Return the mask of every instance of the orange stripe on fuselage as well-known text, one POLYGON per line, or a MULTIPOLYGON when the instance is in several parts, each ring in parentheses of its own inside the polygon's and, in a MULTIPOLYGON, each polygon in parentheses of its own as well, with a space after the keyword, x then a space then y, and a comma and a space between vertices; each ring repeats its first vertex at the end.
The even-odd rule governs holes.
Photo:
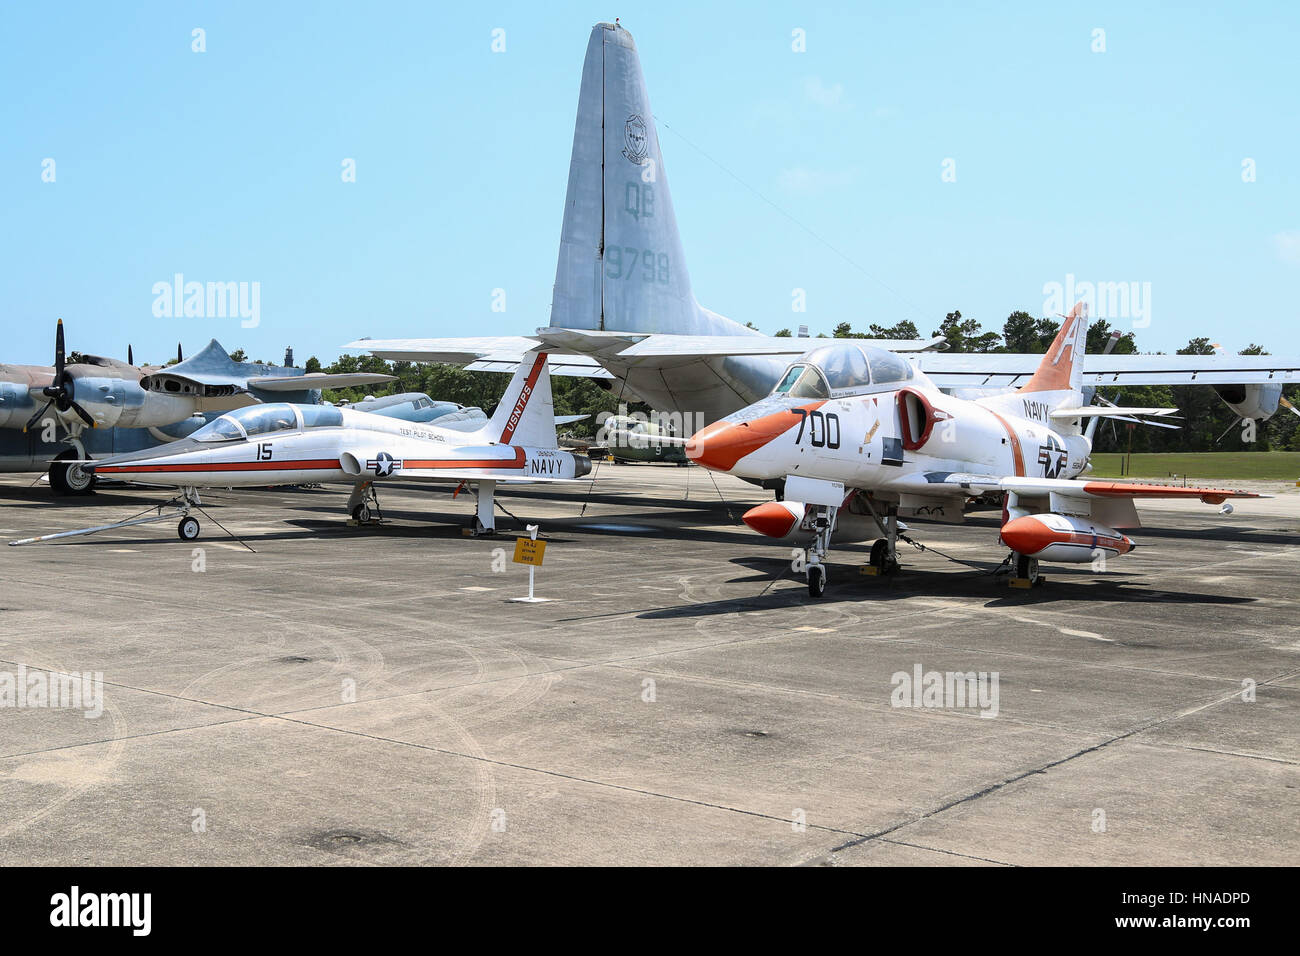
MULTIPOLYGON (((744 422, 719 421, 707 426, 692 436, 685 448, 687 457, 699 464, 713 470, 728 472, 742 459, 800 423, 805 418, 796 411, 788 409, 744 422)), ((805 411, 814 411, 824 406, 825 400, 799 406, 805 411)))
POLYGON ((1002 416, 996 412, 989 410, 992 415, 1001 423, 1007 433, 1013 450, 1014 470, 1015 476, 1022 477, 1026 475, 1024 460, 1019 437, 1010 423, 1002 416))
POLYGON ((210 463, 194 463, 96 466, 94 470, 96 474, 222 472, 324 470, 337 469, 341 467, 338 459, 317 459, 313 460, 299 460, 210 463))

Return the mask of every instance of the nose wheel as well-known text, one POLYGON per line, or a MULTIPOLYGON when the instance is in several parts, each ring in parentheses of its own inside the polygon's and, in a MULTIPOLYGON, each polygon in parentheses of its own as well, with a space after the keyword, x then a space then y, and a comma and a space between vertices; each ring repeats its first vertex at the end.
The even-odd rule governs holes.
POLYGON ((201 528, 199 522, 196 518, 187 515, 181 519, 178 525, 178 536, 183 541, 195 541, 199 536, 201 528))
POLYGON ((831 538, 836 524, 837 508, 823 506, 809 506, 812 508, 810 526, 814 533, 813 540, 807 552, 807 562, 805 570, 809 595, 813 598, 821 598, 825 592, 827 580, 827 571, 823 562, 830 548, 831 538))
POLYGON ((824 565, 818 564, 810 564, 807 569, 807 584, 810 597, 817 598, 822 597, 826 589, 827 575, 824 565))

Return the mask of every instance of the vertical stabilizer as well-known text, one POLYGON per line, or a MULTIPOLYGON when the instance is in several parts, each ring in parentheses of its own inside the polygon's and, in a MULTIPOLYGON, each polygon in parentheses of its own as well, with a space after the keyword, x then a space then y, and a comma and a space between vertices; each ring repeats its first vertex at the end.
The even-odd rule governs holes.
POLYGON ((1086 347, 1088 323, 1086 302, 1079 302, 1065 319, 1058 333, 1034 374, 1016 394, 1040 393, 1034 396, 1054 408, 1078 407, 1083 403, 1083 358, 1086 347))
POLYGON ((690 334, 746 334, 745 327, 700 308, 694 299, 680 241, 656 127, 632 34, 616 24, 599 23, 592 29, 583 69, 550 322, 555 327, 598 330, 690 334))
POLYGON ((545 352, 532 351, 525 354, 483 433, 491 443, 547 448, 558 447, 554 416, 554 407, 547 356, 545 352))

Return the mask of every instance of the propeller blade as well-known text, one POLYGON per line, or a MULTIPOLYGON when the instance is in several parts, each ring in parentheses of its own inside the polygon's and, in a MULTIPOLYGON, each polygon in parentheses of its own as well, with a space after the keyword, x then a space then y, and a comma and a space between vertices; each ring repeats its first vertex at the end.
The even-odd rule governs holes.
POLYGON ((55 379, 56 385, 61 377, 64 368, 65 360, 65 343, 62 319, 57 320, 56 333, 55 356, 55 379))
POLYGON ((1300 416, 1300 410, 1292 403, 1284 397, 1279 397, 1279 403, 1283 406, 1298 416, 1300 416))
POLYGON ((24 432, 28 431, 38 423, 53 404, 53 400, 51 400, 34 415, 23 427, 24 432))
POLYGON ((70 399, 69 406, 83 421, 87 425, 93 428, 96 427, 95 420, 78 404, 70 399))
POLYGON ((133 354, 133 350, 131 344, 128 344, 127 357, 127 365, 134 365, 133 354))
POLYGON ((177 362, 179 363, 183 361, 183 356, 181 344, 182 343, 178 342, 177 355, 177 362))

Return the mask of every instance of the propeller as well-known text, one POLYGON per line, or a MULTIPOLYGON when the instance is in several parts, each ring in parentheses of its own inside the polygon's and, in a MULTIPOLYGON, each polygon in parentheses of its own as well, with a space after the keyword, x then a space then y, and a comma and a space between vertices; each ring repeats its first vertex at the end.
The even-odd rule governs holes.
POLYGON ((128 344, 127 357, 127 364, 134 366, 133 354, 133 350, 131 344, 128 344))
POLYGON ((184 360, 182 351, 182 347, 180 342, 178 342, 177 353, 177 364, 184 360))
POLYGON ((58 319, 56 330, 54 376, 51 384, 42 389, 42 394, 50 400, 24 426, 24 432, 28 431, 38 423, 52 405, 62 414, 72 409, 89 427, 95 427, 95 420, 73 399, 74 389, 72 377, 65 371, 65 340, 62 320, 58 319))

